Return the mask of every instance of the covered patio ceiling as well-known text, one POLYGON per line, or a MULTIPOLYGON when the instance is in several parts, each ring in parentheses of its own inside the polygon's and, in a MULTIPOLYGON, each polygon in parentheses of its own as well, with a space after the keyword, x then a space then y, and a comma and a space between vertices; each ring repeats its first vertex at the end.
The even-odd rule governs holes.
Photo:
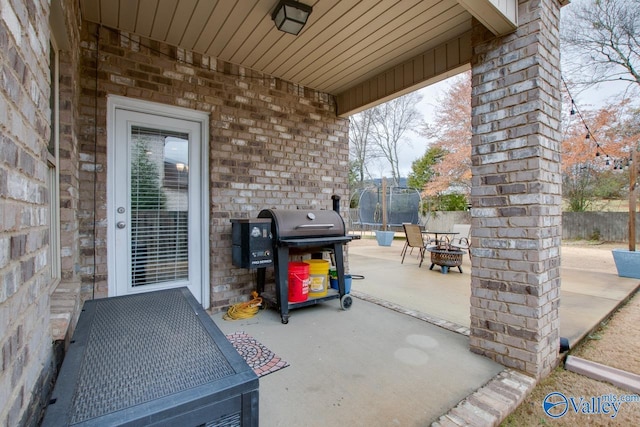
POLYGON ((383 101, 443 79, 468 67, 471 52, 470 37, 472 18, 476 18, 497 36, 516 30, 517 22, 517 0, 301 0, 314 8, 302 33, 296 36, 277 30, 270 16, 279 0, 80 0, 82 15, 86 20, 213 57, 337 96, 339 115, 348 115, 383 101))

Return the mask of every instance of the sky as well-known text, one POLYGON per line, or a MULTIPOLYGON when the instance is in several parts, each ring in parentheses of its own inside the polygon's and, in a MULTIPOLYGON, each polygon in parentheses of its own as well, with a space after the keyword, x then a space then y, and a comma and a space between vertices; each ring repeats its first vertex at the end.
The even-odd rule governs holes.
MULTIPOLYGON (((401 144, 399 150, 398 156, 400 173, 402 177, 406 177, 411 171, 412 162, 423 156, 427 149, 426 140, 413 132, 409 132, 401 144)), ((421 102, 416 105, 417 110, 422 113, 424 121, 430 121, 434 111, 437 98, 442 97, 444 92, 450 86, 450 80, 447 79, 431 85, 416 91, 424 97, 421 102)), ((376 166, 370 167, 370 173, 376 178, 381 177, 383 172, 390 177, 390 169, 387 165, 387 160, 381 159, 376 166)))
MULTIPOLYGON (((624 92, 629 83, 613 83, 607 83, 580 93, 572 93, 575 104, 580 111, 592 110, 603 106, 614 97, 624 92)), ((399 168, 402 177, 406 177, 411 171, 412 162, 424 155, 427 149, 426 140, 413 132, 409 133, 399 148, 399 168)), ((417 105, 417 109, 421 112, 426 122, 432 122, 437 99, 443 97, 446 90, 456 76, 423 88, 418 91, 423 97, 422 101, 417 105)), ((390 178, 390 169, 387 165, 388 161, 381 159, 377 166, 370 167, 370 172, 374 178, 381 177, 383 173, 390 178)), ((562 108, 571 108, 565 102, 562 108)))
MULTIPOLYGON (((593 110, 604 106, 607 101, 612 101, 613 97, 621 95, 629 87, 629 83, 615 82, 603 84, 580 93, 570 93, 579 111, 593 110)), ((406 177, 411 171, 412 162, 424 155, 428 147, 425 140, 415 133, 410 132, 402 143, 399 149, 399 167, 401 176, 406 177)), ((423 96, 423 100, 416 106, 422 114, 425 122, 432 122, 437 99, 443 97, 445 91, 455 77, 450 78, 429 86, 418 91, 423 96)), ((373 177, 391 176, 387 160, 381 159, 377 165, 372 165, 369 170, 373 177)), ((566 12, 572 7, 582 2, 584 0, 575 0, 562 8, 562 12, 566 12)), ((563 103, 563 108, 569 109, 572 107, 567 103, 563 103)))

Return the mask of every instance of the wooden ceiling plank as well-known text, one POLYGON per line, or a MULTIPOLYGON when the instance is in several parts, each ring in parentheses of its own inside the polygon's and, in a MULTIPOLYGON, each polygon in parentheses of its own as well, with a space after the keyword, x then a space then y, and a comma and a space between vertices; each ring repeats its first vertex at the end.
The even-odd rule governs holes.
POLYGON ((216 0, 199 0, 196 5, 193 13, 188 24, 188 30, 184 32, 179 44, 188 50, 193 50, 197 40, 202 34, 202 32, 211 16, 217 3, 216 0))
POLYGON ((364 41, 342 52, 328 64, 321 67, 317 67, 315 71, 304 77, 300 75, 296 78, 313 85, 324 86, 329 79, 338 74, 342 75, 352 73, 356 69, 367 65, 368 59, 382 56, 397 55, 396 50, 404 51, 408 49, 412 49, 417 45, 434 45, 430 40, 434 34, 434 29, 453 18, 460 13, 464 13, 463 8, 455 7, 444 10, 446 6, 438 5, 435 11, 431 9, 404 22, 402 26, 395 29, 393 41, 389 38, 377 39, 378 44, 371 44, 364 41), (438 13, 434 18, 432 13, 438 13), (333 71, 328 74, 329 70, 333 71))
POLYGON ((428 76, 436 74, 436 54, 435 56, 436 49, 434 49, 429 51, 422 55, 423 63, 423 76, 428 76))
MULTIPOLYGON (((217 36, 212 42, 207 50, 210 55, 216 57, 220 57, 221 53, 233 38, 239 34, 243 34, 240 38, 244 38, 246 33, 250 31, 252 27, 246 22, 252 13, 256 5, 254 2, 251 9, 247 10, 244 3, 241 0, 230 13, 228 17, 223 23, 217 36)), ((252 21, 256 18, 252 17, 252 21)))
POLYGON ((274 42, 280 35, 273 32, 272 29, 274 25, 270 17, 268 18, 263 18, 253 30, 249 36, 241 41, 240 45, 236 51, 232 53, 229 59, 230 62, 240 64, 249 64, 248 58, 254 51, 262 40, 268 39, 274 42))
MULTIPOLYGON (((351 78, 355 74, 347 72, 338 74, 334 81, 325 83, 321 88, 329 93, 339 93, 346 90, 350 87, 354 86, 373 77, 378 73, 382 73, 390 65, 382 61, 378 61, 368 65, 367 72, 351 78)), ((426 76, 431 76, 436 75, 440 72, 435 69, 436 63, 439 59, 435 58, 431 58, 431 64, 426 57, 423 65, 424 69, 422 73, 426 76)), ((447 35, 451 38, 457 38, 461 34, 457 29, 447 30, 447 35)), ((410 52, 417 56, 421 55, 425 52, 417 48, 410 52)), ((467 22, 461 29, 469 29, 470 27, 467 22)), ((441 42, 438 46, 445 40, 438 40, 441 42)))
POLYGON ((459 21, 452 22, 452 25, 459 24, 431 39, 434 44, 430 44, 431 48, 424 45, 417 45, 410 49, 403 50, 402 55, 394 54, 393 50, 386 52, 381 56, 366 62, 361 63, 337 72, 332 76, 333 80, 323 82, 311 87, 321 87, 329 93, 338 93, 365 80, 374 76, 390 66, 407 60, 424 52, 431 49, 435 46, 438 46, 450 39, 456 38, 470 30, 471 26, 470 19, 466 13, 459 16, 459 21), (349 80, 349 76, 354 76, 353 68, 358 69, 362 67, 368 71, 357 75, 349 80))
MULTIPOLYGON (((334 7, 337 0, 325 0, 312 5, 313 9, 306 26, 298 36, 279 31, 271 20, 269 33, 266 38, 258 41, 255 48, 245 59, 246 63, 251 67, 260 70, 274 58, 282 58, 284 50, 291 44, 298 44, 302 40, 308 40, 313 37, 319 26, 318 22, 327 22, 325 16, 328 13, 335 13, 334 7)), ((354 0, 345 0, 347 1, 337 3, 339 8, 346 11, 354 0)))
POLYGON ((446 51, 447 68, 450 68, 455 65, 460 63, 460 51, 458 47, 458 43, 451 42, 446 45, 447 50, 446 51))
POLYGON ((119 1, 112 2, 108 0, 100 0, 100 18, 102 23, 106 26, 113 28, 118 28, 119 6, 120 5, 119 1))
POLYGON ((238 28, 234 35, 224 48, 220 53, 220 58, 228 60, 236 56, 236 55, 248 39, 252 37, 254 32, 257 32, 260 27, 264 24, 266 30, 266 21, 273 25, 270 16, 273 4, 273 0, 259 0, 249 14, 243 24, 242 28, 238 28), (240 32, 245 32, 247 35, 243 37, 238 36, 240 32))
POLYGON ((80 6, 82 17, 88 21, 96 23, 100 23, 100 5, 98 1, 92 0, 81 0, 80 6))
POLYGON ((271 15, 275 6, 275 1, 270 4, 261 5, 264 15, 246 37, 242 37, 238 47, 235 52, 228 52, 230 62, 239 64, 243 64, 251 68, 249 57, 255 54, 256 49, 264 42, 268 42, 267 46, 270 46, 285 34, 278 31, 274 31, 275 26, 271 18, 271 15))
POLYGON ((218 2, 213 12, 207 21, 205 29, 200 35, 197 42, 195 44, 194 49, 211 56, 218 56, 211 53, 211 47, 215 42, 217 38, 229 36, 230 35, 222 33, 222 27, 227 20, 231 18, 231 14, 236 2, 229 0, 223 0, 218 2))
POLYGON ((363 39, 374 33, 375 21, 386 22, 394 19, 409 8, 414 6, 419 0, 410 1, 404 0, 395 5, 388 2, 381 2, 372 7, 367 4, 365 10, 351 9, 357 15, 351 20, 341 20, 334 22, 335 32, 329 28, 305 45, 305 51, 309 52, 302 62, 296 59, 294 53, 284 52, 290 58, 281 63, 272 72, 286 76, 293 76, 313 62, 327 57, 335 46, 344 46, 349 45, 354 37, 363 39))
POLYGON ((413 69, 413 75, 416 76, 423 76, 424 74, 424 62, 422 57, 421 56, 417 58, 414 58, 411 62, 413 69))
POLYGON ((352 37, 348 46, 345 44, 342 49, 322 58, 326 63, 321 67, 316 66, 312 68, 308 67, 302 71, 290 76, 284 75, 288 78, 312 81, 324 75, 330 70, 336 70, 336 66, 345 67, 369 56, 374 55, 391 42, 399 37, 404 37, 407 32, 412 31, 425 32, 431 27, 434 13, 441 15, 451 3, 439 3, 435 5, 421 1, 416 6, 406 10, 396 19, 377 22, 368 29, 369 35, 363 30, 352 37), (389 39, 391 34, 394 39, 389 39))
POLYGON ((165 41, 175 11, 178 5, 178 0, 159 0, 158 6, 151 31, 150 39, 151 38, 158 41, 165 41))
POLYGON ((435 52, 452 45, 456 45, 463 51, 470 56, 471 48, 470 42, 471 30, 454 40, 450 40, 435 48, 406 62, 431 62, 427 67, 433 72, 418 76, 414 76, 414 82, 404 81, 402 86, 397 86, 390 77, 394 69, 384 71, 354 86, 348 87, 343 91, 336 94, 338 107, 337 112, 340 117, 345 117, 379 104, 445 79, 470 69, 470 63, 450 64, 449 67, 436 67, 436 63, 447 64, 447 60, 442 53, 438 58, 435 52), (369 88, 375 85, 379 88, 377 92, 373 97, 359 99, 357 95, 362 88, 369 88), (434 73, 436 68, 440 69, 442 72, 438 74, 434 73))
POLYGON ((136 22, 136 18, 138 10, 138 0, 120 0, 119 17, 119 25, 121 29, 125 31, 130 33, 135 31, 136 22))
POLYGON ((443 34, 431 39, 428 44, 424 44, 404 43, 404 48, 400 55, 399 50, 393 48, 382 52, 376 57, 371 56, 342 70, 338 70, 331 76, 333 80, 326 79, 325 81, 312 83, 317 86, 321 87, 325 90, 329 90, 333 93, 346 88, 374 75, 389 67, 390 65, 404 62, 417 55, 442 43, 451 38, 455 38, 466 31, 470 30, 470 19, 461 21, 459 26, 443 34), (354 74, 354 70, 365 69, 365 73, 354 74))
POLYGON ((268 72, 272 72, 277 68, 281 58, 289 58, 292 56, 299 56, 301 50, 310 51, 315 47, 326 41, 328 34, 332 34, 332 28, 346 16, 353 18, 364 10, 354 7, 354 0, 349 1, 343 1, 332 4, 328 2, 323 2, 313 10, 312 15, 314 19, 310 17, 308 22, 303 31, 297 36, 289 35, 285 38, 281 39, 278 45, 272 47, 271 52, 266 52, 255 62, 255 66, 268 72), (319 38, 321 40, 313 44, 309 44, 319 38), (277 55, 272 54, 277 51, 277 55))
POLYGON ((139 0, 138 9, 136 14, 135 33, 145 37, 150 37, 158 5, 158 0, 139 0))
POLYGON ((198 0, 180 0, 179 5, 174 12, 169 29, 166 36, 165 41, 170 44, 175 46, 179 46, 181 41, 184 36, 185 32, 189 27, 189 24, 194 12, 194 10, 198 0))
MULTIPOLYGON (((363 15, 365 22, 346 25, 342 31, 337 32, 337 34, 326 40, 320 40, 319 46, 313 45, 304 61, 295 61, 295 64, 291 65, 287 71, 282 71, 282 75, 286 78, 294 78, 300 75, 305 75, 305 70, 316 69, 312 64, 316 61, 331 61, 335 60, 336 52, 334 45, 341 46, 340 51, 347 49, 359 43, 373 43, 378 37, 374 36, 377 30, 385 27, 388 23, 396 21, 399 17, 418 4, 419 1, 412 2, 404 0, 397 4, 389 10, 372 9, 372 14, 363 15)), ((387 6, 388 2, 381 4, 382 9, 387 6)))
POLYGON ((447 68, 447 49, 445 45, 440 45, 434 50, 434 54, 436 59, 435 64, 435 74, 439 74, 444 72, 447 68))

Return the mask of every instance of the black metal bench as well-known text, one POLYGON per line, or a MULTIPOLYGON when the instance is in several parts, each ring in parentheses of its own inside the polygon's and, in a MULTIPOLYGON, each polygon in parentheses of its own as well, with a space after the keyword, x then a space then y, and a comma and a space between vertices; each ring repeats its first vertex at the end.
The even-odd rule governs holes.
POLYGON ((187 289, 180 288, 132 295, 87 301, 80 316, 76 330, 61 369, 42 426, 162 425, 171 426, 258 426, 258 377, 242 358, 187 289))

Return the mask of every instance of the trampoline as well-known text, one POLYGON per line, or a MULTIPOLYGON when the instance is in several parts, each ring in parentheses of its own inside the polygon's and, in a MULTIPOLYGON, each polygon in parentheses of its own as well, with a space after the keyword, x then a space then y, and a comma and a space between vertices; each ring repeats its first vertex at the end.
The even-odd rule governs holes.
MULTIPOLYGON (((419 207, 421 199, 420 194, 416 189, 401 187, 395 187, 389 186, 386 192, 387 220, 387 227, 401 227, 403 223, 418 224, 420 220, 419 211, 419 207)), ((362 189, 359 197, 358 210, 358 220, 354 223, 365 227, 369 227, 373 229, 382 229, 382 218, 383 194, 381 187, 376 186, 362 189)))

